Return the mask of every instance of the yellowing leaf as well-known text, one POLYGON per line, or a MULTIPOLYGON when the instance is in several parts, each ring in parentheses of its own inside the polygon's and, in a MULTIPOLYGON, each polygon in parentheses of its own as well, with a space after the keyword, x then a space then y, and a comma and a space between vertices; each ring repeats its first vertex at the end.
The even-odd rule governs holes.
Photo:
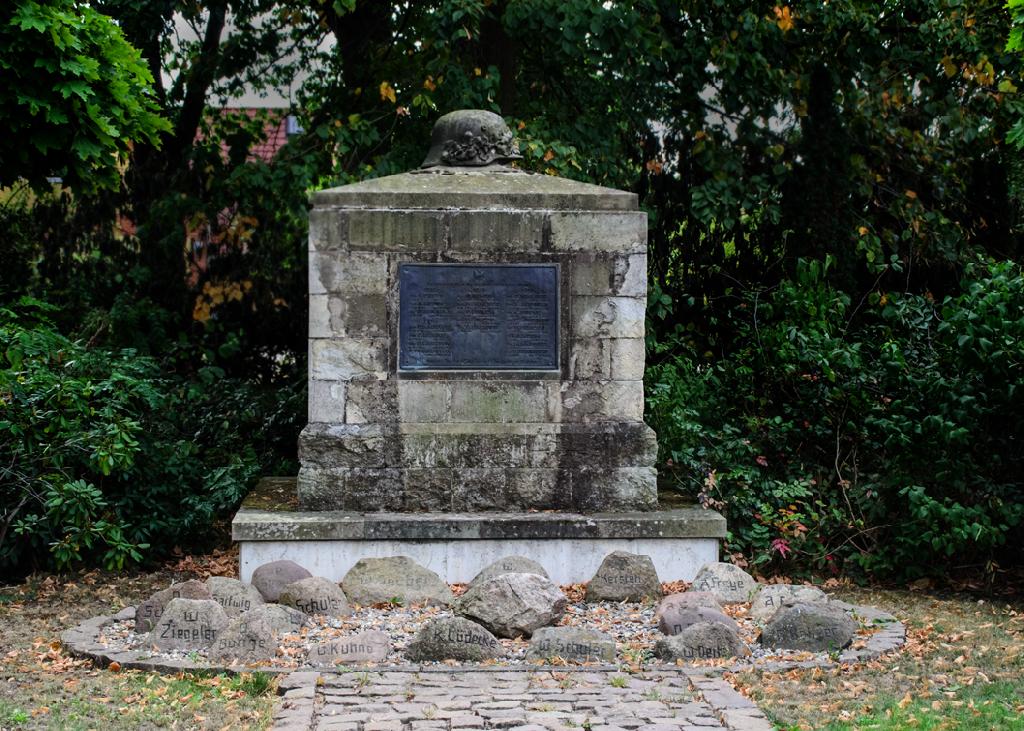
POLYGON ((917 199, 918 196, 916 192, 912 190, 909 189, 905 191, 905 196, 910 199, 913 200, 917 199))
POLYGON ((381 100, 386 100, 396 104, 396 94, 394 89, 387 80, 381 82, 379 89, 381 100))
POLYGON ((776 18, 776 23, 781 30, 785 33, 792 29, 794 26, 793 18, 791 9, 787 6, 775 6, 773 10, 776 18))
POLYGON ((555 153, 550 149, 548 149, 545 154, 544 153, 543 159, 545 162, 549 161, 555 157, 555 153))
POLYGON ((954 76, 957 72, 957 68, 950 57, 948 55, 943 57, 941 62, 946 76, 950 77, 954 76))
POLYGON ((479 67, 475 67, 473 71, 475 76, 480 76, 482 75, 482 71, 479 67))
POLYGON ((424 88, 430 91, 436 91, 436 84, 434 81, 432 76, 428 76, 423 83, 424 88))

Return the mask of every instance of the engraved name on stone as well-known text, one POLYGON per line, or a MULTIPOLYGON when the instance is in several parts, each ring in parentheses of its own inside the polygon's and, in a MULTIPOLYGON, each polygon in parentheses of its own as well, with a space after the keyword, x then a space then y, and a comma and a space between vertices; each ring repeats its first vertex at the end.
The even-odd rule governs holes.
POLYGON ((733 590, 741 590, 745 587, 742 582, 734 580, 723 580, 715 576, 712 576, 704 578, 691 588, 695 591, 709 591, 718 588, 733 590))
POLYGON ((498 641, 481 633, 469 630, 462 630, 448 626, 450 627, 435 628, 433 632, 433 640, 437 642, 442 642, 447 641, 459 644, 476 645, 487 648, 498 648, 498 641))
POLYGON ((509 369, 514 370, 553 370, 558 368, 558 267, 553 264, 523 265, 448 265, 404 264, 399 266, 399 369, 407 370, 509 369))
POLYGON ((537 643, 537 647, 541 654, 550 655, 589 656, 596 656, 601 655, 603 651, 600 646, 588 643, 576 642, 566 642, 560 639, 544 639, 537 643))

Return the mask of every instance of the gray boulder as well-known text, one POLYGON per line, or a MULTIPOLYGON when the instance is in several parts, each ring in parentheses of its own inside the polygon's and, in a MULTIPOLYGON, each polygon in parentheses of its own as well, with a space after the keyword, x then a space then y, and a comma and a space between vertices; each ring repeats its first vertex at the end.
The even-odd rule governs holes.
POLYGON ((660 639, 655 643, 654 652, 656 657, 670 661, 689 661, 728 658, 746 655, 749 651, 741 640, 738 632, 733 628, 719 622, 701 622, 690 626, 678 634, 660 639))
POLYGON ((335 617, 344 617, 352 613, 345 595, 337 584, 325 578, 319 577, 310 577, 299 580, 282 588, 279 598, 279 603, 283 606, 291 607, 309 615, 323 615, 335 617))
POLYGON ((327 667, 366 662, 383 662, 388 656, 391 649, 391 639, 386 633, 376 630, 367 630, 353 635, 313 645, 307 653, 306 660, 308 664, 320 667, 327 667))
POLYGON ((231 619, 225 629, 219 633, 209 653, 209 659, 216 662, 256 662, 273 659, 276 655, 278 645, 276 633, 270 623, 265 619, 258 617, 251 619, 246 613, 231 619))
POLYGON ((525 656, 527 661, 532 662, 544 661, 556 658, 577 662, 601 662, 610 663, 614 661, 616 652, 615 638, 597 630, 572 627, 543 627, 534 632, 525 656))
POLYGON ((429 621, 420 630, 405 652, 406 658, 413 662, 449 660, 478 662, 489 659, 496 659, 505 655, 504 650, 496 638, 485 628, 476 623, 461 617, 441 617, 429 621))
POLYGON ((691 586, 693 590, 712 593, 726 604, 749 602, 759 586, 755 579, 736 565, 721 562, 707 563, 699 570, 691 586))
POLYGON ((810 604, 826 604, 829 600, 828 596, 819 588, 811 586, 780 584, 762 586, 751 601, 750 615, 756 619, 767 619, 774 615, 782 606, 788 606, 799 603, 810 604))
POLYGON ((275 635, 292 634, 297 633, 304 627, 310 625, 310 617, 302 612, 293 608, 277 604, 265 604, 252 610, 244 615, 251 621, 261 620, 268 623, 275 635))
POLYGON ((654 614, 659 617, 670 608, 675 607, 684 608, 703 607, 721 610, 723 605, 715 595, 708 592, 689 591, 666 596, 659 603, 654 614))
POLYGON ((666 635, 675 635, 679 634, 692 625, 705 622, 710 623, 719 623, 725 625, 739 632, 739 626, 733 619, 719 610, 707 607, 686 607, 672 606, 662 614, 659 620, 659 630, 666 635))
POLYGON ((278 560, 260 566, 252 574, 252 584, 259 592, 267 602, 277 602, 282 589, 286 586, 304 578, 313 576, 309 571, 290 560, 278 560))
POLYGON ((400 556, 384 558, 365 558, 357 562, 344 577, 341 587, 351 603, 366 606, 396 600, 403 604, 425 604, 449 606, 454 598, 450 589, 437 574, 419 565, 409 557, 400 556))
POLYGON ((768 622, 761 634, 760 643, 765 647, 816 652, 827 652, 839 650, 847 646, 853 639, 857 626, 853 619, 840 609, 824 605, 797 604, 780 608, 768 622))
POLYGON ((265 603, 264 599, 257 589, 250 584, 246 584, 237 579, 226 577, 210 577, 205 583, 213 599, 219 603, 229 617, 235 617, 265 603))
POLYGON ((228 626, 228 619, 220 604, 210 599, 194 599, 175 598, 168 603, 154 628, 149 635, 150 643, 161 650, 192 650, 208 648, 214 645, 219 635, 228 626))
POLYGON ((157 624, 168 603, 175 598, 196 599, 210 599, 212 595, 208 588, 202 582, 195 580, 191 580, 176 584, 173 584, 168 588, 155 593, 138 605, 135 612, 135 632, 140 634, 150 632, 157 624))
POLYGON ((586 587, 586 601, 641 601, 648 598, 660 598, 662 594, 660 581, 651 558, 645 555, 638 555, 623 551, 615 551, 605 557, 594 576, 586 587))
POLYGON ((539 628, 557 623, 564 613, 568 600, 558 587, 541 575, 529 573, 503 573, 470 587, 454 606, 456 613, 479 623, 498 636, 511 638, 530 635, 539 628))
POLYGON ((521 556, 513 555, 499 558, 481 570, 472 580, 469 584, 470 587, 499 575, 511 573, 524 573, 537 574, 546 578, 550 578, 543 566, 531 559, 521 556))

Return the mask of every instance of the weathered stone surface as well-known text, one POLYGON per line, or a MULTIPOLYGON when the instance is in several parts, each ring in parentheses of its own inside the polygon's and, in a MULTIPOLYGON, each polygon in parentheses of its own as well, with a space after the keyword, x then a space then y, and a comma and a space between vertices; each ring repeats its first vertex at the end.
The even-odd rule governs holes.
POLYGON ((470 583, 471 587, 496 576, 509 573, 526 573, 537 574, 545 578, 549 578, 547 571, 538 562, 522 556, 510 555, 498 559, 479 571, 470 583))
POLYGON ((631 253, 639 253, 644 251, 646 244, 646 215, 641 212, 623 213, 591 213, 574 212, 570 213, 554 213, 549 217, 551 232, 551 245, 556 250, 579 251, 605 251, 631 253))
POLYGON ((657 598, 662 595, 660 581, 651 558, 622 551, 615 551, 605 558, 586 588, 586 601, 641 601, 647 598, 657 598))
POLYGON ((383 558, 368 558, 358 561, 343 578, 342 587, 346 597, 353 603, 365 606, 397 599, 404 604, 417 604, 450 605, 454 598, 450 589, 437 574, 417 564, 410 558, 402 556, 383 558))
POLYGON ((766 647, 816 652, 840 650, 850 644, 856 630, 856 624, 850 616, 840 609, 822 605, 797 604, 789 606, 785 606, 775 613, 762 632, 759 642, 766 647))
POLYGON ((541 661, 556 658, 577 662, 614 662, 617 645, 613 637, 597 630, 573 627, 543 627, 533 633, 526 655, 527 661, 541 661))
POLYGON ((384 433, 380 425, 370 424, 334 424, 310 423, 299 434, 298 449, 300 460, 317 464, 325 468, 341 467, 356 468, 383 468, 387 465, 386 442, 384 433))
POLYGON ((140 634, 151 631, 156 625, 168 603, 174 598, 199 599, 208 599, 212 597, 210 590, 201 582, 194 580, 189 580, 171 586, 155 593, 137 606, 135 614, 135 632, 140 634))
POLYGON ((471 586, 458 600, 455 605, 456 613, 479 623, 498 636, 512 638, 522 636, 529 637, 536 629, 554 624, 563 616, 568 601, 560 589, 544 576, 531 573, 503 573, 471 586))
POLYGON ((307 414, 309 423, 336 423, 344 421, 346 406, 346 384, 333 381, 320 381, 311 379, 308 383, 308 409, 307 414))
POLYGON ((690 626, 681 633, 660 639, 655 644, 654 653, 656 657, 670 661, 681 660, 688 661, 727 658, 750 654, 735 629, 724 624, 716 622, 702 622, 690 626))
POLYGON ((348 381, 361 378, 372 378, 385 379, 387 374, 388 342, 382 338, 346 338, 342 339, 322 339, 310 341, 310 349, 309 374, 312 379, 330 381, 348 381))
POLYGON ((462 661, 478 661, 501 658, 504 654, 504 650, 497 640, 487 629, 476 623, 461 617, 441 617, 430 621, 423 626, 404 654, 410 661, 436 661, 450 659, 462 661))
POLYGON ((267 602, 277 602, 281 591, 287 585, 312 575, 309 571, 290 560, 281 560, 268 563, 257 568, 252 575, 252 584, 267 602))
POLYGON ((658 617, 670 608, 676 607, 678 608, 705 607, 720 610, 722 609, 722 602, 711 592, 690 591, 665 596, 659 603, 655 613, 658 617))
POLYGON ((644 334, 646 308, 644 299, 630 297, 598 296, 577 295, 571 298, 574 337, 610 338, 642 338, 644 334))
POLYGON ((265 603, 263 597, 255 587, 230 577, 211 577, 205 582, 212 598, 220 604, 229 617, 235 617, 265 603))
POLYGON ((302 612, 293 608, 277 604, 265 604, 251 610, 244 616, 250 621, 262 621, 267 623, 275 635, 292 634, 299 632, 303 626, 308 626, 311 622, 309 616, 302 612))
POLYGON ((761 587, 751 601, 751 616, 758 619, 767 619, 774 615, 782 606, 791 605, 799 603, 808 604, 824 604, 829 601, 828 596, 821 590, 816 587, 810 586, 782 584, 772 584, 761 587))
POLYGON ((691 588, 696 591, 704 591, 714 594, 724 603, 728 604, 748 602, 759 587, 755 579, 736 565, 720 562, 706 564, 700 569, 694 579, 691 588))
POLYGON ((376 630, 367 630, 353 635, 313 645, 305 656, 308 664, 321 667, 368 662, 383 662, 391 652, 391 639, 386 633, 376 630))
POLYGON ((219 635, 228 625, 228 619, 222 607, 211 599, 193 599, 175 598, 168 603, 150 635, 150 643, 161 650, 190 650, 212 647, 219 635))
MULTIPOLYGON (((232 536, 235 541, 328 540, 389 539, 394 540, 434 540, 460 538, 514 539, 518 540, 552 538, 577 539, 615 538, 630 539, 665 538, 697 538, 720 539, 726 535, 726 522, 719 513, 699 508, 686 508, 638 512, 533 512, 510 515, 504 512, 476 513, 445 512, 441 514, 364 512, 344 515, 327 512, 296 512, 278 507, 281 493, 294 494, 296 478, 274 478, 261 481, 237 513, 232 526, 232 536)), ((570 476, 575 470, 566 470, 570 476)))
POLYGON ((282 589, 279 598, 279 603, 296 609, 308 615, 323 615, 335 617, 341 617, 350 615, 351 611, 344 593, 334 582, 322 577, 308 577, 292 583, 282 589))
POLYGON ((243 613, 230 621, 223 631, 219 633, 209 652, 209 658, 214 662, 223 661, 230 663, 238 661, 247 662, 256 662, 275 658, 278 644, 277 636, 270 622, 261 617, 251 618, 243 613))
POLYGON ((644 406, 643 382, 639 380, 630 381, 566 381, 561 384, 561 406, 560 419, 565 422, 591 423, 596 422, 642 422, 644 406))
POLYGON ((715 622, 723 624, 738 631, 739 627, 733 619, 718 609, 706 607, 682 607, 675 605, 667 608, 661 615, 659 619, 659 630, 666 635, 675 635, 679 634, 692 625, 704 622, 715 622))

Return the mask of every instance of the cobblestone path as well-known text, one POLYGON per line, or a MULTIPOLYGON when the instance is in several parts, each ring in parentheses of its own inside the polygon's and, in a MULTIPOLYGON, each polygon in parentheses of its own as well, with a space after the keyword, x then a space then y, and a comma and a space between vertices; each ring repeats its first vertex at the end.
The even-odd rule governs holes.
POLYGON ((283 693, 275 712, 274 731, 475 731, 495 728, 507 731, 561 731, 568 728, 583 731, 680 731, 771 731, 772 725, 758 708, 723 680, 678 670, 633 674, 572 670, 556 671, 360 672, 335 673, 297 672, 285 677, 280 686, 283 693))

